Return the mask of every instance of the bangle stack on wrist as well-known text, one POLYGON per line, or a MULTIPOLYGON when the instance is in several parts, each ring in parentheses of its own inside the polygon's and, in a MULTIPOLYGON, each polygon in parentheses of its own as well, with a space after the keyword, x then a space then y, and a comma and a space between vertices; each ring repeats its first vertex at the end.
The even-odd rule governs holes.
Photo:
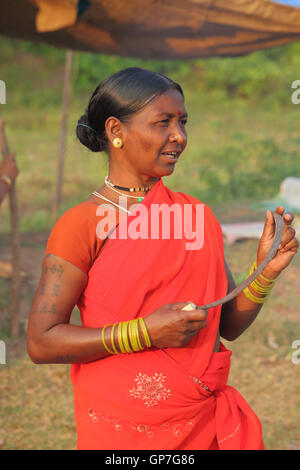
POLYGON ((113 325, 106 325, 102 328, 102 341, 105 348, 110 354, 130 353, 135 352, 142 351, 144 348, 141 342, 139 332, 139 327, 140 325, 143 334, 146 347, 151 347, 151 342, 143 318, 138 318, 133 320, 117 323, 113 325), (111 340, 112 350, 107 346, 104 337, 105 327, 112 326, 111 333, 111 340), (116 326, 117 328, 117 335, 118 343, 120 351, 117 350, 114 339, 114 331, 116 326))
MULTIPOLYGON (((269 285, 262 284, 257 277, 250 285, 254 291, 260 294, 265 294, 265 296, 263 297, 258 297, 253 294, 249 289, 247 286, 243 291, 246 297, 250 300, 256 303, 265 303, 267 300, 269 296, 277 278, 272 280, 265 277, 264 275, 260 274, 261 278, 265 281, 269 283, 269 285)), ((248 277, 257 269, 257 265, 255 260, 249 272, 248 277)))

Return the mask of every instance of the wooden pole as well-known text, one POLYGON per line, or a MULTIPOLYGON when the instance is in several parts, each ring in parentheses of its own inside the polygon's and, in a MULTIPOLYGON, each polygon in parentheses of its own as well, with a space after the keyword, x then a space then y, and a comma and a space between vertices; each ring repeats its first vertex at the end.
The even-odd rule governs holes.
MULTIPOLYGON (((11 298, 10 305, 10 331, 12 337, 18 337, 20 332, 19 305, 20 307, 20 287, 21 283, 20 268, 20 244, 19 221, 17 197, 17 193, 15 183, 13 180, 11 189, 9 193, 10 215, 11 229, 12 264, 11 298)), ((10 153, 5 131, 5 123, 0 114, 0 146, 3 160, 4 162, 10 153)))
POLYGON ((73 54, 71 50, 66 50, 66 58, 64 78, 63 101, 63 107, 61 125, 61 132, 59 146, 59 150, 57 172, 57 178, 56 191, 54 200, 52 217, 53 221, 53 225, 57 221, 59 214, 59 209, 62 197, 63 172, 64 168, 64 162, 66 146, 67 124, 69 107, 71 90, 71 80, 72 64, 73 54))

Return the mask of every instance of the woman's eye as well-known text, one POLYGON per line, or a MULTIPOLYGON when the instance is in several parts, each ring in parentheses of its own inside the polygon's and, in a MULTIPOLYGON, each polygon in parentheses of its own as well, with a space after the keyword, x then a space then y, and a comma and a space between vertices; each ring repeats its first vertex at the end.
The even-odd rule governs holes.
MULTIPOLYGON (((170 119, 163 119, 165 120, 161 120, 157 123, 167 124, 170 122, 170 119)), ((187 124, 187 120, 185 118, 184 120, 180 120, 180 123, 185 126, 187 124)))

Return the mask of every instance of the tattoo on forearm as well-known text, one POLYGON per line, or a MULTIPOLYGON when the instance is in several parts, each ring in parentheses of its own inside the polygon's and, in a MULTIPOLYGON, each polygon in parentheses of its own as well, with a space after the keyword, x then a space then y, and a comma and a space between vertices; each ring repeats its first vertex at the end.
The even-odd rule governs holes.
POLYGON ((39 309, 39 313, 47 313, 47 303, 43 303, 43 304, 40 310, 39 309))
POLYGON ((44 269, 44 273, 46 274, 48 273, 55 274, 57 273, 59 277, 60 278, 61 278, 64 271, 63 267, 61 264, 57 265, 58 264, 52 264, 51 266, 49 265, 45 265, 44 269))
POLYGON ((52 304, 51 309, 49 313, 56 313, 56 305, 54 304, 52 304))
POLYGON ((52 296, 59 296, 60 285, 59 284, 55 284, 53 287, 52 294, 52 296))
POLYGON ((44 282, 41 286, 40 293, 39 293, 42 297, 45 293, 45 289, 46 285, 44 282))
MULTIPOLYGON (((59 284, 54 284, 52 290, 51 295, 54 296, 58 297, 59 296, 60 286, 59 284)), ((40 296, 44 296, 45 295, 46 287, 46 283, 43 283, 41 286, 39 293, 40 296)))
POLYGON ((37 304, 32 312, 33 313, 42 313, 40 314, 49 313, 57 313, 56 309, 56 305, 57 304, 53 303, 42 302, 37 304))

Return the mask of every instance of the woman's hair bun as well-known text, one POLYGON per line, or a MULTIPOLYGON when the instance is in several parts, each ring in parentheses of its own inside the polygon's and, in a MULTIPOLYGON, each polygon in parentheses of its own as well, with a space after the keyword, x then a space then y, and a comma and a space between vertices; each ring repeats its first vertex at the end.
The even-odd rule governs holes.
POLYGON ((76 130, 76 134, 81 143, 85 146, 90 150, 94 152, 103 152, 106 148, 106 139, 103 139, 97 130, 93 130, 93 129, 89 122, 86 113, 80 117, 77 124, 76 130), (82 125, 78 125, 79 124, 84 124, 82 125))
POLYGON ((141 110, 154 99, 170 89, 175 89, 184 96, 181 86, 164 75, 148 70, 143 69, 136 67, 128 67, 103 80, 94 91, 91 97, 84 115, 79 119, 78 124, 85 124, 85 126, 77 126, 76 133, 81 143, 94 152, 100 152, 108 149, 108 142, 105 129, 107 119, 112 116, 123 122, 130 120, 132 116, 141 110))

